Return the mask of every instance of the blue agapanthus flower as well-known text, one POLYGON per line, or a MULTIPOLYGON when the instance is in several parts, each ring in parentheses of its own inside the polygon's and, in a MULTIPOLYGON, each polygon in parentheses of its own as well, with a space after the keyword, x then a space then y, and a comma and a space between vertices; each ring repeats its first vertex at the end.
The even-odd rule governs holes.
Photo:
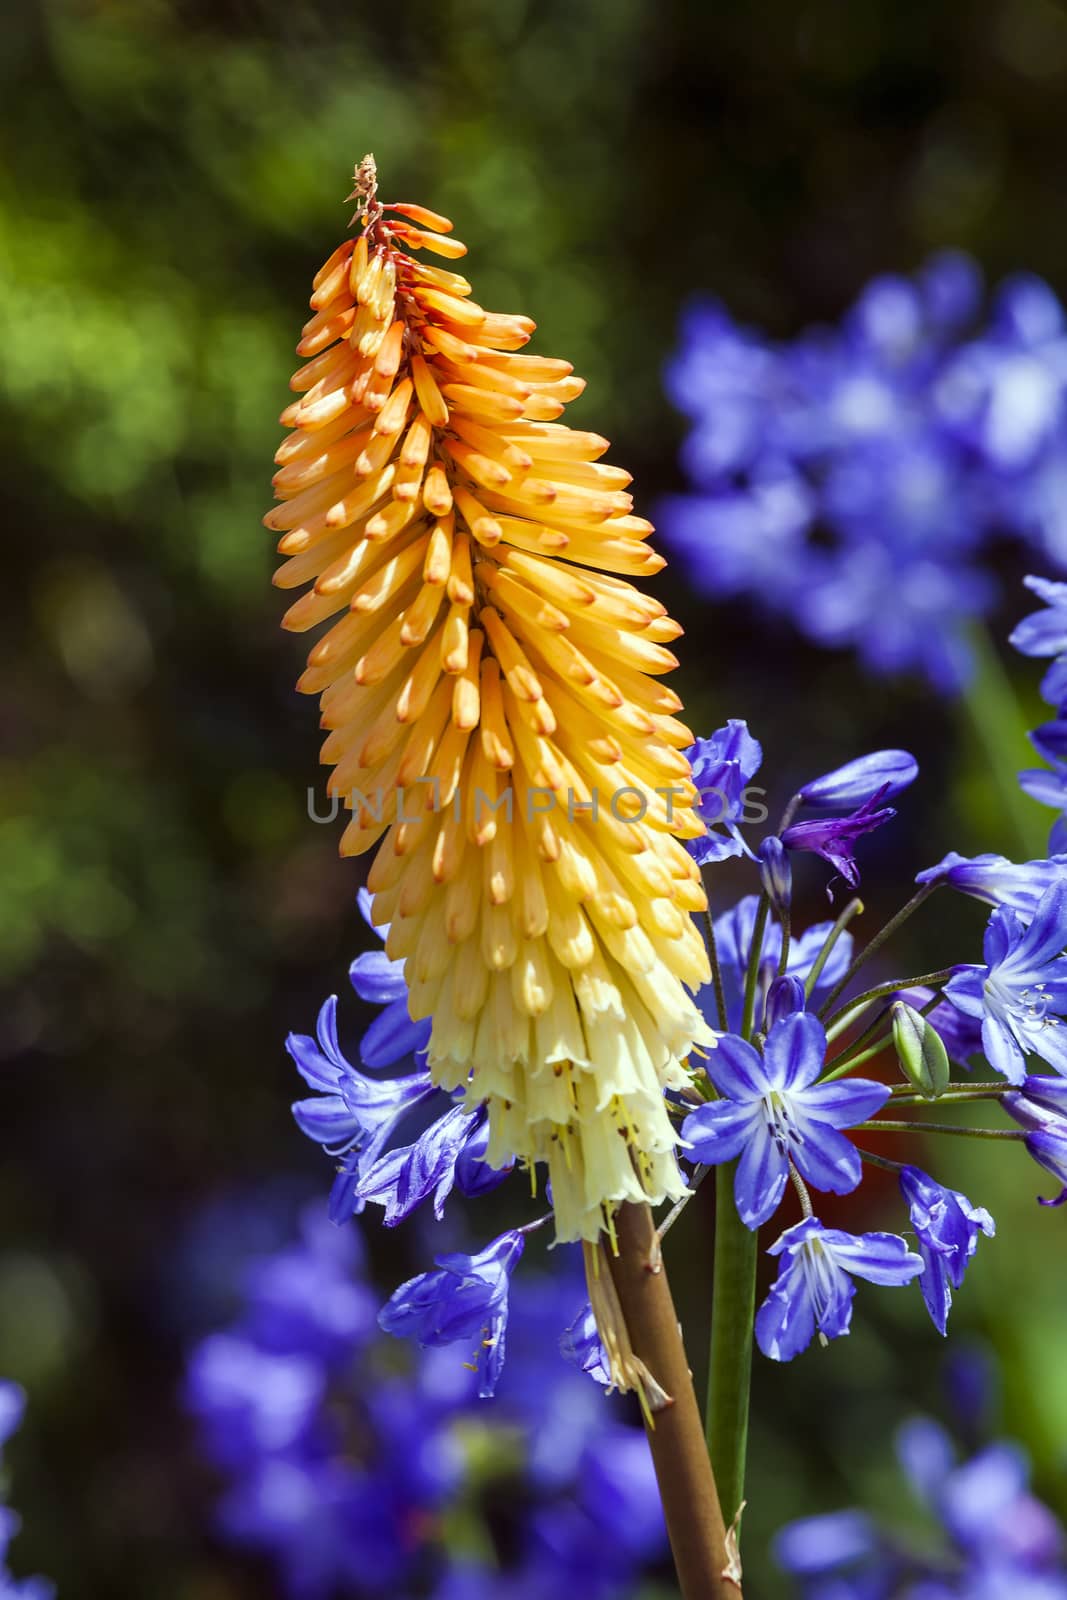
MULTIPOLYGON (((329 997, 320 1009, 315 1038, 290 1033, 286 1048, 315 1096, 296 1102, 291 1109, 301 1131, 342 1160, 331 1191, 330 1216, 338 1224, 361 1212, 369 1201, 383 1206, 386 1226, 395 1226, 431 1195, 438 1218, 454 1185, 467 1195, 489 1192, 512 1168, 495 1169, 486 1162, 487 1118, 483 1107, 468 1112, 435 1088, 424 1059, 431 1023, 410 1021, 402 962, 390 960, 382 949, 358 956, 349 969, 353 984, 363 1001, 384 1007, 360 1039, 360 1060, 373 1071, 382 1073, 413 1056, 421 1064, 416 1072, 390 1077, 369 1077, 355 1067, 342 1052, 338 1037, 336 996, 329 997), (393 1137, 406 1117, 432 1102, 447 1108, 409 1144, 392 1146, 393 1137)), ((365 890, 360 890, 360 908, 370 926, 370 900, 365 890)))
POLYGON ((902 1237, 879 1232, 856 1235, 827 1227, 811 1216, 784 1232, 767 1253, 780 1257, 778 1278, 756 1315, 755 1332, 760 1350, 771 1359, 788 1362, 806 1348, 817 1332, 824 1341, 847 1335, 850 1327, 855 1276, 880 1285, 904 1285, 924 1271, 923 1259, 909 1251, 902 1237))
POLYGON ((887 1085, 854 1077, 818 1084, 825 1060, 826 1040, 822 1024, 812 1014, 796 1013, 776 1022, 769 1032, 762 1056, 750 1043, 730 1033, 720 1037, 703 1065, 721 1097, 692 1111, 682 1126, 682 1138, 690 1144, 689 1157, 709 1166, 739 1158, 735 1176, 735 1200, 740 1217, 748 1228, 757 1228, 777 1210, 788 1182, 790 1163, 817 1190, 842 1194, 856 1189, 862 1176, 861 1160, 854 1146, 839 1130, 867 1120, 883 1106, 891 1093, 887 1085))
POLYGON ((361 1178, 375 1163, 408 1113, 437 1093, 427 1070, 389 1079, 371 1079, 354 1067, 341 1052, 337 1032, 337 998, 331 995, 320 1009, 315 1037, 291 1034, 285 1044, 302 1077, 317 1094, 293 1104, 293 1115, 302 1132, 335 1155, 345 1156, 331 1193, 330 1214, 334 1221, 343 1222, 366 1203, 359 1189, 361 1178))
POLYGON ((990 1066, 1014 1083, 1021 1084, 1026 1076, 1026 1054, 1035 1053, 1061 1073, 1067 1074, 1067 1031, 1062 1024, 1067 1011, 1067 958, 1062 954, 1067 943, 1067 884, 1060 883, 1045 891, 1028 925, 1018 913, 1002 906, 993 910, 984 937, 984 964, 959 967, 944 988, 945 996, 964 1014, 981 1021, 983 1045, 990 1066))
POLYGON ((762 747, 750 734, 744 720, 731 719, 726 726, 717 730, 708 739, 698 738, 686 752, 692 768, 692 780, 700 795, 694 809, 707 830, 703 836, 686 842, 686 848, 699 865, 741 855, 746 849, 737 826, 744 816, 746 792, 762 761, 762 747), (712 831, 721 825, 726 832, 712 831))
POLYGON ((748 596, 760 609, 788 617, 805 637, 825 647, 850 649, 879 677, 917 671, 946 695, 961 689, 975 670, 969 630, 993 606, 998 591, 989 556, 993 542, 1007 533, 1067 565, 1067 419, 1063 311, 1048 286, 1025 274, 1003 284, 980 328, 980 274, 970 259, 953 253, 936 257, 912 280, 885 274, 869 284, 837 326, 778 343, 736 324, 722 305, 697 306, 683 320, 681 348, 667 375, 668 391, 694 424, 681 456, 693 490, 661 507, 660 524, 699 591, 722 597, 748 596))
POLYGON ((970 858, 953 851, 948 853, 940 862, 916 875, 916 882, 921 885, 944 884, 992 906, 1004 906, 1016 911, 1026 922, 1032 918, 1043 895, 1056 883, 1067 883, 1067 854, 1020 863, 1013 863, 1003 856, 989 853, 970 858))
POLYGON ((896 814, 895 808, 879 805, 889 785, 884 785, 848 815, 799 822, 791 825, 782 833, 782 842, 787 850, 813 852, 831 864, 852 888, 859 884, 859 872, 853 848, 856 840, 893 819, 896 814))
POLYGON ((995 1232, 995 1223, 987 1210, 975 1206, 961 1193, 945 1187, 915 1166, 907 1165, 901 1171, 899 1181, 902 1194, 907 1204, 924 1266, 919 1282, 923 1298, 935 1327, 945 1335, 953 1290, 961 1287, 967 1266, 975 1252, 979 1232, 991 1238, 995 1232))
POLYGON ((473 1363, 479 1375, 479 1393, 483 1398, 493 1395, 504 1364, 510 1278, 526 1244, 522 1230, 512 1230, 499 1236, 476 1255, 452 1252, 435 1256, 435 1270, 420 1274, 397 1288, 378 1316, 383 1330, 402 1337, 415 1337, 422 1346, 436 1346, 475 1339, 473 1363))

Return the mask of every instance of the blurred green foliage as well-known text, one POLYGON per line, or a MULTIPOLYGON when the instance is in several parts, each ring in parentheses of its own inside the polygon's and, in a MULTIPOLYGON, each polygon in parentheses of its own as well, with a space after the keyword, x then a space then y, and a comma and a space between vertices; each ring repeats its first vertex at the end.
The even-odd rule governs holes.
MULTIPOLYGON (((0 389, 6 469, 4 753, 0 761, 0 1089, 0 1370, 30 1382, 33 1419, 12 1452, 26 1524, 18 1561, 55 1574, 66 1599, 234 1600, 271 1591, 206 1540, 210 1486, 196 1469, 176 1399, 186 1312, 169 1297, 174 1246, 208 1200, 285 1169, 324 1184, 323 1164, 290 1127, 284 1031, 305 1026, 365 936, 352 906, 358 870, 335 862, 335 831, 307 821, 305 788, 316 781, 315 712, 290 692, 299 651, 277 631, 269 540, 259 525, 310 277, 343 233, 350 166, 373 148, 389 191, 454 215, 480 299, 537 317, 543 350, 567 355, 591 382, 574 415, 613 436, 646 507, 675 482, 680 427, 659 389, 680 306, 695 292, 719 292, 738 314, 781 332, 839 313, 867 276, 948 243, 974 249, 992 275, 1029 265, 1067 290, 1067 218, 1060 203, 1067 13, 1052 0, 937 1, 723 0, 398 0, 376 8, 329 0, 9 0, 0 17, 0 389)), ((869 921, 896 903, 901 880, 948 849, 1016 848, 979 740, 915 684, 870 691, 848 659, 817 656, 729 608, 707 614, 669 571, 662 590, 690 631, 684 670, 693 725, 746 715, 762 738, 775 791, 878 742, 908 744, 922 759, 925 780, 888 843, 870 847, 869 921)), ((746 1553, 755 1595, 775 1593, 764 1546, 785 1517, 893 1490, 888 1437, 906 1409, 935 1403, 939 1345, 912 1297, 861 1292, 854 1338, 785 1372, 758 1364, 746 1553)), ((957 1324, 992 1342, 1005 1360, 1005 1425, 1024 1436, 1064 1511, 1063 1220, 1034 1208, 1035 1174, 1021 1160, 951 1149, 937 1169, 989 1203, 1001 1222, 959 1301, 957 1324)), ((707 1218, 696 1205, 673 1239, 686 1322, 702 1329, 708 1302, 707 1218)), ((981 915, 938 901, 910 953, 921 969, 978 938, 981 915)), ((998 727, 1009 766, 1024 752, 1022 712, 998 727)), ((389 1241, 382 1281, 401 1277, 405 1244, 389 1241)), ((889 1189, 865 1188, 871 1217, 891 1216, 889 1189)), ((1017 687, 1032 708, 1035 677, 1014 665, 1017 687)), ((1012 589, 1002 625, 1023 609, 1012 589)), ((808 913, 825 909, 812 877, 808 913)))

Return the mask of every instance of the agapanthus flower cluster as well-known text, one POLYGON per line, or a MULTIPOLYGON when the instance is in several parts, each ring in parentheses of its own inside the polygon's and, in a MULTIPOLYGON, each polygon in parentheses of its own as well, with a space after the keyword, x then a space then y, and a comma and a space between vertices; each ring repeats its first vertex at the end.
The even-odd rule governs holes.
MULTIPOLYGON (((0 1501, 0 1600, 51 1600, 56 1591, 50 1582, 40 1577, 20 1579, 13 1575, 7 1565, 9 1546, 20 1528, 20 1520, 17 1514, 5 1504, 0 1501)), ((2 1452, 8 1441, 21 1424, 25 1412, 26 1396, 20 1386, 7 1380, 0 1380, 0 1471, 3 1467, 2 1452)))
MULTIPOLYGON (((805 858, 821 860, 830 884, 856 886, 864 837, 889 823, 919 769, 907 751, 877 751, 807 783, 791 798, 773 832, 756 838, 744 808, 763 753, 745 724, 736 720, 695 745, 690 755, 707 835, 689 846, 696 859, 738 855, 749 862, 756 891, 707 919, 712 982, 699 994, 712 1043, 689 1058, 687 1077, 664 1096, 676 1132, 683 1205, 710 1168, 732 1163, 734 1204, 745 1228, 777 1224, 765 1248, 778 1261, 778 1277, 755 1317, 756 1342, 775 1361, 795 1358, 817 1335, 824 1342, 848 1333, 857 1280, 900 1287, 916 1281, 932 1320, 941 1333, 980 1238, 995 1231, 988 1211, 914 1162, 888 1158, 885 1136, 967 1132, 957 1113, 1003 1109, 1005 1126, 976 1129, 978 1136, 1024 1145, 1034 1160, 1067 1187, 1067 857, 1016 864, 997 856, 950 856, 918 874, 915 891, 891 925, 859 948, 853 934, 861 903, 848 899, 836 917, 802 930, 792 925, 792 877, 805 858), (944 887, 991 906, 980 960, 948 962, 936 972, 887 976, 888 934, 944 887), (823 1224, 816 1215, 818 1194, 852 1194, 870 1163, 895 1172, 906 1217, 903 1233, 853 1233, 823 1224), (801 1217, 784 1228, 778 1216, 791 1193, 801 1217), (931 1123, 922 1110, 935 1101, 953 1120, 931 1123), (866 988, 864 968, 876 956, 881 970, 866 988), (983 1054, 993 1078, 972 1075, 983 1054)), ((375 1203, 390 1226, 430 1198, 439 1218, 452 1187, 476 1196, 509 1176, 488 1160, 484 1113, 436 1088, 424 1063, 425 1024, 412 1025, 402 1004, 403 975, 378 952, 357 958, 351 973, 358 993, 385 1006, 363 1038, 358 1067, 339 1048, 333 999, 322 1009, 317 1040, 295 1035, 288 1048, 315 1095, 293 1107, 301 1128, 340 1158, 330 1210, 336 1222, 375 1203)), ((551 1219, 542 1209, 529 1224, 501 1234, 472 1256, 441 1255, 433 1268, 398 1288, 382 1314, 382 1326, 430 1345, 465 1343, 483 1395, 493 1393, 505 1363, 509 1287, 530 1232, 551 1219)), ((617 1346, 619 1330, 587 1247, 587 1274, 593 1311, 575 1320, 565 1341, 571 1359, 608 1385, 643 1388, 617 1346)))
POLYGON ((700 304, 685 317, 680 352, 668 371, 668 392, 694 422, 681 458, 693 491, 668 503, 660 514, 663 532, 703 593, 724 600, 741 594, 765 611, 786 618, 816 644, 853 650, 876 675, 920 672, 942 693, 959 689, 973 669, 968 628, 989 609, 997 594, 987 555, 993 540, 1008 534, 1062 568, 1067 563, 1067 325, 1058 298, 1042 280, 1024 273, 1004 282, 983 314, 981 274, 969 257, 951 253, 934 257, 914 279, 885 274, 870 282, 837 327, 808 331, 782 343, 736 324, 722 304, 700 304))
MULTIPOLYGON (((226 1543, 269 1559, 292 1600, 326 1600, 336 1594, 433 1600, 539 1600, 556 1591, 589 1594, 596 1600, 624 1600, 647 1565, 663 1555, 665 1536, 646 1440, 560 1355, 558 1331, 581 1306, 581 1277, 572 1270, 532 1276, 516 1289, 518 1327, 496 1407, 478 1406, 479 1377, 444 1340, 458 1336, 459 1299, 451 1305, 447 1325, 422 1327, 428 1348, 407 1362, 376 1327, 378 1297, 366 1273, 360 1233, 354 1228, 337 1229, 315 1208, 289 1246, 243 1262, 243 1308, 233 1324, 207 1334, 190 1353, 185 1403, 196 1420, 203 1450, 223 1482, 216 1523, 226 1543)), ((453 1252, 441 1270, 474 1284, 508 1266, 453 1252)))
POLYGON ((1029 1488, 1029 1466, 1024 1452, 1011 1441, 988 1442, 963 1459, 948 1431, 932 1419, 920 1417, 904 1424, 896 1434, 896 1458, 910 1494, 906 1527, 855 1508, 792 1522, 778 1534, 773 1546, 778 1565, 793 1578, 799 1600, 1067 1600, 1067 1537, 1057 1517, 1029 1488))

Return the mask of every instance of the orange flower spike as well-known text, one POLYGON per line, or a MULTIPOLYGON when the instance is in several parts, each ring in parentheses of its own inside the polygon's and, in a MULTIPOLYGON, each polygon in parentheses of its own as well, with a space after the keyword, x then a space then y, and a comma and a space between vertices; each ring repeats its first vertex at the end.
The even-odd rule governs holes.
POLYGON ((424 250, 453 259, 465 253, 446 217, 415 204, 382 204, 372 157, 356 169, 357 237, 338 246, 316 276, 285 424, 295 430, 278 451, 277 506, 264 521, 282 535, 281 586, 311 585, 285 617, 290 629, 326 624, 298 687, 320 696, 331 792, 342 792, 353 812, 341 853, 377 850, 369 877, 375 924, 392 923, 389 951, 404 960, 412 1014, 433 1017, 428 1063, 438 1083, 488 1107, 491 1161, 547 1162, 559 1238, 596 1238, 620 1202, 674 1198, 684 1193, 662 1090, 687 1084, 686 1057, 711 1036, 688 991, 709 980, 705 947, 691 914, 705 905, 698 874, 680 841, 699 833, 677 695, 655 680, 676 663, 666 646, 681 632, 660 606, 627 581, 657 572, 664 560, 645 543, 652 526, 632 513, 626 471, 600 462, 608 441, 555 421, 584 385, 566 361, 521 351, 535 329, 528 317, 484 311, 458 272, 424 263, 424 250))

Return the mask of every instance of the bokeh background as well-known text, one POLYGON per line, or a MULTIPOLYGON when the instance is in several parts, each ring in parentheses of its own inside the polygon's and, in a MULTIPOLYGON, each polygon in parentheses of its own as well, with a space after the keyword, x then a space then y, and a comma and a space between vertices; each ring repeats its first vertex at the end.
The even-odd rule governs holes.
MULTIPOLYGON (((291 689, 300 650, 278 631, 270 538, 259 525, 311 275, 344 231, 350 166, 373 148, 388 190, 453 215, 482 301, 537 318, 539 349, 571 358, 590 385, 568 418, 607 433, 636 477, 639 510, 681 484, 675 459, 684 424, 662 397, 662 372, 684 303, 704 291, 777 336, 838 315, 874 271, 913 269, 936 246, 964 246, 995 277, 1028 266, 1067 293, 1067 214, 1063 202, 1067 11, 1050 0, 851 0, 733 0, 394 0, 381 7, 329 0, 8 0, 0 16, 0 384, 5 468, 3 755, 0 774, 0 1371, 30 1388, 32 1419, 12 1451, 25 1525, 18 1567, 51 1573, 66 1599, 234 1600, 272 1594, 271 1579, 211 1542, 212 1492, 178 1401, 184 1351, 206 1315, 189 1287, 188 1252, 207 1209, 279 1177, 324 1193, 329 1174, 288 1117, 296 1081, 281 1044, 289 1027, 305 1030, 368 936, 354 908, 361 866, 336 861, 337 829, 307 820, 307 786, 318 783, 316 715, 291 689)), ((688 629, 681 688, 698 731, 743 715, 762 739, 771 793, 879 743, 913 748, 925 776, 866 854, 868 922, 896 906, 907 878, 948 849, 1020 851, 968 718, 917 682, 871 684, 848 656, 818 653, 737 606, 698 605, 679 571, 667 570, 658 590, 688 629)), ((889 1438, 901 1415, 937 1405, 943 1348, 913 1295, 861 1294, 854 1337, 782 1371, 758 1361, 746 1550, 754 1595, 782 1593, 764 1552, 772 1529, 801 1512, 894 1497, 889 1438)), ((953 1145, 936 1167, 999 1217, 954 1313, 957 1333, 996 1349, 1003 1373, 1002 1423, 1032 1451, 1042 1494, 1067 1513, 1064 1218, 1033 1206, 1037 1174, 1016 1154, 953 1145)), ((671 1239, 678 1289, 699 1368, 710 1292, 708 1215, 696 1204, 671 1239)), ((945 897, 909 939, 916 971, 976 947, 982 914, 945 897)), ((1006 765, 1025 765, 1024 727, 1036 721, 1036 672, 1016 661, 1017 721, 999 724, 1006 765)), ((407 1274, 415 1254, 403 1232, 373 1244, 384 1286, 407 1274)), ((848 1209, 851 1225, 900 1222, 877 1180, 848 1209)), ((1008 556, 1000 637, 1027 607, 1008 556)), ((825 915, 822 874, 808 874, 810 916, 825 915)), ((1032 853, 1041 853, 1045 822, 1034 806, 1032 853)), ((367 1020, 349 995, 348 1028, 367 1020)))

